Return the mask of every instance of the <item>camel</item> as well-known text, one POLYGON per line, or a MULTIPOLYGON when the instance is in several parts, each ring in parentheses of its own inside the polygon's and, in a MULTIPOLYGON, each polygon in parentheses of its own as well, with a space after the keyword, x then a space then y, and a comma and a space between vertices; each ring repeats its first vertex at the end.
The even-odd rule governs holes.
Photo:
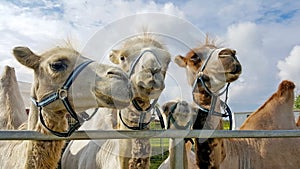
POLYGON ((1 109, 0 116, 0 130, 11 130, 16 129, 23 123, 27 120, 27 116, 25 106, 23 101, 21 95, 17 81, 14 68, 7 66, 5 66, 2 74, 0 78, 1 79, 0 84, 0 105, 1 109))
MULTIPOLYGON (((234 169, 249 168, 268 168, 277 169, 288 168, 295 169, 300 168, 299 157, 298 155, 300 151, 299 138, 247 138, 243 139, 224 139, 224 151, 226 156, 223 162, 221 163, 220 168, 225 169, 230 168, 234 169)), ((280 83, 277 91, 257 110, 249 116, 245 122, 242 125, 240 129, 243 130, 296 130, 293 110, 294 96, 294 90, 295 86, 293 82, 285 80, 280 83)))
POLYGON ((299 116, 297 121, 296 124, 297 127, 300 127, 300 116, 299 116))
MULTIPOLYGON (((198 168, 196 164, 196 158, 194 152, 191 150, 192 146, 191 140, 187 139, 181 139, 169 138, 169 155, 167 159, 159 166, 159 169, 173 169, 177 168, 184 169, 196 169, 198 168)), ((176 100, 174 101, 170 101, 166 103, 162 106, 163 112, 164 122, 167 126, 166 125, 166 129, 177 130, 189 130, 194 122, 192 118, 196 115, 196 111, 194 107, 185 101, 176 100)))
MULTIPOLYGON (((154 109, 156 101, 165 87, 164 81, 166 72, 170 61, 170 55, 162 44, 154 37, 149 34, 146 33, 127 39, 118 50, 113 50, 109 56, 112 63, 116 64, 129 74, 133 89, 133 99, 131 103, 127 108, 120 110, 102 110, 109 120, 108 125, 100 126, 103 122, 100 118, 96 122, 96 118, 86 122, 80 129, 98 129, 102 130, 106 129, 127 130, 148 130, 152 117, 151 112, 154 109)), ((147 169, 150 165, 150 159, 151 149, 149 139, 126 139, 118 140, 112 139, 104 142, 96 140, 86 141, 71 141, 64 153, 62 159, 62 168, 128 168, 132 169, 139 168, 147 169)))
MULTIPOLYGON (((193 93, 192 95, 195 103, 200 107, 194 124, 192 129, 223 129, 222 122, 222 118, 220 113, 214 113, 216 112, 220 112, 220 100, 218 96, 224 92, 221 91, 227 83, 231 83, 238 79, 242 71, 242 67, 237 58, 235 50, 227 48, 221 48, 216 45, 214 40, 210 39, 207 34, 204 44, 201 44, 200 47, 193 49, 187 53, 185 57, 180 55, 175 57, 175 62, 177 65, 186 69, 188 83, 193 87, 193 93)), ((222 152, 213 153, 212 149, 222 151, 222 142, 218 139, 212 139, 204 140, 196 138, 195 141, 195 151, 197 164, 199 168, 204 169, 214 165, 214 163, 219 163, 224 157, 222 152)), ((225 90, 228 90, 228 84, 227 86, 225 90)))
MULTIPOLYGON (((34 74, 34 80, 31 92, 32 102, 29 114, 27 130, 32 130, 47 135, 55 134, 64 136, 68 127, 66 116, 67 113, 71 114, 76 120, 83 119, 75 112, 81 112, 88 109, 97 107, 118 108, 123 108, 129 105, 132 95, 132 90, 127 75, 119 68, 94 62, 87 58, 82 56, 80 53, 69 47, 56 47, 40 55, 36 54, 26 47, 14 47, 13 53, 17 61, 28 68, 32 69, 34 74)), ((65 141, 32 141, 1 141, 0 145, 1 153, 0 159, 1 163, 1 168, 10 168, 19 169, 23 168, 34 169, 53 169, 57 168, 63 146, 65 141)), ((70 130, 67 134, 71 134, 70 130)), ((77 129, 73 127, 73 130, 77 129)))
POLYGON ((241 126, 239 130, 288 130, 295 129, 296 124, 295 123, 295 117, 293 112, 294 98, 294 93, 292 92, 295 87, 294 83, 286 80, 281 82, 278 88, 277 92, 274 93, 259 109, 252 113, 250 115, 241 126))

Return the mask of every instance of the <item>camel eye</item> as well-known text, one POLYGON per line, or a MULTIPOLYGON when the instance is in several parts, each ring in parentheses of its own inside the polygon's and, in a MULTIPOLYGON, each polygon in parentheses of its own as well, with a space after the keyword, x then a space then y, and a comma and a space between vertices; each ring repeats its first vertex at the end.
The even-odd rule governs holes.
POLYGON ((121 61, 124 62, 126 58, 124 57, 126 56, 121 55, 120 58, 121 61))
POLYGON ((56 61, 58 62, 54 62, 50 64, 49 63, 51 70, 58 72, 59 71, 63 71, 67 69, 67 64, 65 62, 61 61, 56 61))
POLYGON ((190 59, 195 62, 196 62, 200 61, 200 57, 196 54, 194 54, 190 59))

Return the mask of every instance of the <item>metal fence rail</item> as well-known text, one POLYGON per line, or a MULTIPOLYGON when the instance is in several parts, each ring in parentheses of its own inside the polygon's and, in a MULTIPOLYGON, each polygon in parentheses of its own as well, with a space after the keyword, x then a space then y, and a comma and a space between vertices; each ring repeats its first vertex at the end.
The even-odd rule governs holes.
POLYGON ((0 140, 79 140, 102 139, 120 139, 143 138, 197 138, 195 137, 202 138, 287 138, 300 137, 300 130, 187 130, 152 130, 144 131, 112 130, 95 130, 81 131, 77 131, 67 138, 54 136, 55 135, 46 135, 33 131, 21 130, 2 130, 0 133, 0 140))

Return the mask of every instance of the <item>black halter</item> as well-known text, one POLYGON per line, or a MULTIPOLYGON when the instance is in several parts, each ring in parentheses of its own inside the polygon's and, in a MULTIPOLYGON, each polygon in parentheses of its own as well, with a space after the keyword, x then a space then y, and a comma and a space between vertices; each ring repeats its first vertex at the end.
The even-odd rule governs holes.
POLYGON ((211 103, 210 108, 209 110, 205 108, 204 108, 195 101, 194 95, 193 94, 193 99, 196 104, 198 105, 200 110, 209 114, 210 115, 218 116, 223 117, 228 117, 229 119, 230 124, 229 129, 232 130, 232 113, 229 106, 227 105, 228 91, 230 83, 227 83, 227 84, 223 91, 219 92, 214 92, 209 89, 205 83, 203 77, 204 77, 203 72, 208 62, 215 50, 213 50, 209 55, 205 62, 202 66, 199 72, 198 71, 198 76, 195 80, 193 86, 193 92, 195 91, 196 85, 200 82, 201 85, 205 90, 211 97, 211 103), (219 112, 214 111, 218 97, 224 94, 225 92, 226 94, 226 96, 225 101, 220 100, 220 105, 224 112, 224 114, 219 112))
POLYGON ((132 104, 136 111, 137 111, 142 114, 139 116, 139 120, 138 124, 140 125, 136 126, 131 126, 127 125, 125 121, 123 120, 121 110, 118 111, 119 117, 122 123, 128 128, 132 130, 141 130, 146 129, 149 124, 155 119, 155 113, 156 111, 156 113, 159 118, 161 126, 161 128, 165 128, 162 115, 156 103, 157 103, 157 99, 156 99, 151 103, 150 107, 148 107, 145 111, 140 107, 135 99, 133 99, 132 102, 132 104), (152 113, 152 117, 151 118, 148 122, 144 123, 145 118, 146 114, 152 111, 152 110, 155 111, 155 112, 152 113))
POLYGON ((71 135, 75 130, 79 128, 81 124, 80 123, 86 120, 90 119, 90 117, 85 117, 85 118, 78 116, 77 115, 77 114, 72 107, 68 99, 68 90, 71 86, 73 82, 81 71, 89 64, 94 61, 89 60, 82 63, 75 68, 69 76, 61 88, 56 92, 44 98, 39 102, 34 98, 32 96, 31 99, 33 103, 36 107, 40 108, 39 114, 40 120, 43 126, 47 129, 53 134, 60 137, 67 137, 71 135), (76 122, 74 125, 70 126, 69 130, 66 132, 58 132, 51 129, 46 125, 43 116, 42 112, 42 108, 55 101, 60 99, 63 103, 70 116, 76 120, 76 122))
MULTIPOLYGON (((141 113, 139 120, 139 126, 130 126, 126 124, 122 117, 121 111, 119 109, 119 117, 122 123, 128 128, 132 130, 142 130, 146 128, 150 123, 152 121, 156 118, 153 115, 152 118, 148 121, 150 122, 144 123, 145 117, 147 112, 148 114, 151 110, 155 109, 155 111, 157 114, 159 118, 162 128, 164 128, 164 124, 163 119, 161 113, 159 109, 156 105, 158 99, 154 99, 148 108, 144 111, 138 104, 136 99, 133 99, 132 102, 133 107, 138 111, 141 113)), ((128 73, 129 75, 129 77, 131 77, 134 71, 134 69, 137 64, 143 55, 147 52, 153 53, 153 51, 149 49, 144 49, 140 54, 132 63, 130 66, 130 69, 128 73)), ((154 53, 155 59, 156 59, 158 63, 160 63, 155 54, 154 53)))

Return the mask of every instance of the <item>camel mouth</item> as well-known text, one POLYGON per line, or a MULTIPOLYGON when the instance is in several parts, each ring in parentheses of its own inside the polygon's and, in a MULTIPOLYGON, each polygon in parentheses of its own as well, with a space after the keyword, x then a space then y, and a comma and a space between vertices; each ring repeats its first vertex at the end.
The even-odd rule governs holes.
POLYGON ((95 92, 96 99, 98 106, 102 107, 117 108, 123 108, 128 107, 131 101, 131 97, 133 97, 129 95, 128 97, 121 98, 117 98, 103 94, 103 93, 96 90, 95 91, 95 92))
POLYGON ((242 73, 242 69, 241 65, 236 65, 232 71, 229 73, 235 75, 240 75, 242 73))
POLYGON ((138 86, 138 89, 135 91, 138 92, 134 94, 139 96, 143 95, 150 98, 154 99, 158 98, 164 89, 165 88, 156 88, 152 87, 150 88, 146 88, 142 86, 138 86))
POLYGON ((120 71, 119 71, 116 69, 112 69, 108 71, 107 70, 107 74, 106 72, 108 78, 112 78, 121 80, 128 81, 128 77, 127 76, 124 72, 120 71))

